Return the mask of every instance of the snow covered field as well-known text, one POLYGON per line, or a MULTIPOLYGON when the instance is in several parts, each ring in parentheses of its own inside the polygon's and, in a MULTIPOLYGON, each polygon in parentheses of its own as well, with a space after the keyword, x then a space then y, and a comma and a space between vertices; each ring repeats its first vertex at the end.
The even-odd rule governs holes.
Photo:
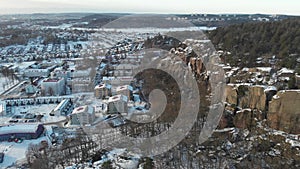
POLYGON ((33 140, 25 140, 21 143, 9 142, 0 142, 0 152, 3 152, 4 154, 4 158, 3 163, 0 163, 0 167, 1 169, 6 168, 12 165, 17 161, 21 160, 25 160, 26 154, 27 149, 30 144, 37 144, 41 142, 43 140, 47 140, 47 138, 45 137, 40 137, 40 138, 33 140))

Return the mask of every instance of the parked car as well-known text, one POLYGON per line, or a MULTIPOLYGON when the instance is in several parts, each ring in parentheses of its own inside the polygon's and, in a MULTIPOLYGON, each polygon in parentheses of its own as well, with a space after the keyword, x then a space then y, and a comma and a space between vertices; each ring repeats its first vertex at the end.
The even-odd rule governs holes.
POLYGON ((17 143, 22 143, 23 141, 23 139, 19 138, 17 138, 13 141, 17 143))
POLYGON ((9 137, 8 142, 13 142, 14 140, 14 138, 10 138, 9 137))
POLYGON ((9 123, 18 123, 20 121, 18 120, 9 120, 9 123))

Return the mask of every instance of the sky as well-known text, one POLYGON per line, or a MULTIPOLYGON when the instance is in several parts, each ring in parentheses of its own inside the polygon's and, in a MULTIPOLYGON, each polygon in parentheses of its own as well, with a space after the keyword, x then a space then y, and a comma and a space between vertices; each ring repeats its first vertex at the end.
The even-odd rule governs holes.
POLYGON ((255 13, 268 14, 277 14, 300 15, 300 0, 0 0, 0 14, 9 14, 32 13, 53 13, 76 12, 114 13, 159 13, 176 14, 185 13, 189 14, 194 13, 212 13, 221 14, 230 13, 228 14, 238 13, 257 14, 255 13))

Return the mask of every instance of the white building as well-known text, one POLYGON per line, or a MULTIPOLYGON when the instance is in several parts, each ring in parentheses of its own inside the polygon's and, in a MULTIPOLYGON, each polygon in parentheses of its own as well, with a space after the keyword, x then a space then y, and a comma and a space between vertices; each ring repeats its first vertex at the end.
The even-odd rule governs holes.
POLYGON ((132 97, 133 93, 133 87, 129 85, 122 85, 124 86, 119 86, 116 88, 116 92, 118 95, 122 95, 127 96, 127 97, 129 101, 132 97))
POLYGON ((27 77, 48 77, 50 75, 50 71, 47 69, 26 69, 24 72, 24 76, 27 77))
POLYGON ((65 89, 66 87, 64 79, 60 78, 48 78, 50 79, 43 80, 43 82, 41 84, 42 93, 47 96, 57 96, 64 95, 65 93, 65 89))
POLYGON ((111 76, 107 77, 105 76, 103 77, 102 78, 102 82, 104 83, 108 83, 114 86, 120 85, 124 85, 129 84, 134 80, 133 76, 127 76, 117 77, 111 76))
POLYGON ((65 99, 61 101, 51 113, 54 115, 58 116, 63 115, 69 115, 67 114, 71 113, 72 107, 73 107, 71 101, 69 99, 65 99))
POLYGON ((1 116, 6 115, 6 103, 4 101, 0 101, 0 114, 1 116))
POLYGON ((71 85, 72 91, 72 93, 88 92, 92 92, 93 90, 94 89, 89 86, 92 84, 92 78, 90 76, 91 68, 84 70, 77 70, 71 71, 70 75, 70 79, 68 79, 67 84, 70 85, 71 85))
POLYGON ((120 114, 124 113, 127 114, 128 112, 128 105, 127 107, 128 100, 127 96, 121 95, 115 95, 117 96, 113 96, 109 98, 108 103, 108 113, 112 114, 117 113, 122 113, 120 114))
POLYGON ((71 71, 70 77, 71 76, 73 78, 88 77, 89 77, 91 72, 91 68, 84 70, 77 70, 71 71))
POLYGON ((94 94, 96 98, 100 98, 100 99, 104 98, 108 96, 111 96, 111 85, 107 84, 101 84, 97 85, 94 89, 94 94))
POLYGON ((95 119, 95 111, 93 106, 80 106, 82 107, 75 108, 70 116, 71 120, 71 125, 88 125, 93 123, 95 119))

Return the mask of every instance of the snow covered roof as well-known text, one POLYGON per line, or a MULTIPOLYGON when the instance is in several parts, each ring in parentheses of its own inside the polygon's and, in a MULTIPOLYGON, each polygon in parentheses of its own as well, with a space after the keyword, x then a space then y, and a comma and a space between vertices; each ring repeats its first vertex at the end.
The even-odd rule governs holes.
POLYGON ((17 63, 17 66, 21 69, 25 69, 32 65, 36 63, 37 62, 33 61, 31 62, 25 62, 17 63))
POLYGON ((74 73, 73 71, 71 76, 74 77, 76 77, 89 76, 91 71, 91 68, 84 70, 75 70, 74 73))
POLYGON ((57 111, 64 107, 69 101, 68 99, 63 99, 65 100, 62 100, 54 110, 55 111, 57 111))
POLYGON ((124 85, 122 86, 118 86, 116 90, 117 92, 120 91, 128 90, 133 91, 133 87, 129 85, 124 85))
POLYGON ((60 81, 64 79, 58 78, 49 78, 45 80, 44 79, 43 83, 55 83, 60 81))
POLYGON ((111 85, 109 84, 100 84, 96 86, 95 89, 103 89, 104 88, 111 89, 111 85))
POLYGON ((87 106, 80 106, 82 107, 75 108, 72 113, 73 114, 77 114, 81 113, 86 112, 87 106))
POLYGON ((49 70, 47 69, 37 69, 31 68, 33 69, 26 69, 27 72, 49 72, 49 70))
POLYGON ((121 69, 133 69, 137 67, 136 65, 130 64, 120 64, 116 66, 117 71, 119 69, 123 70, 121 69))
POLYGON ((92 106, 86 106, 88 105, 84 106, 81 106, 77 108, 74 109, 72 113, 73 114, 74 114, 89 113, 90 114, 94 113, 94 110, 92 106))
POLYGON ((110 97, 108 101, 110 103, 111 102, 122 101, 127 102, 128 100, 127 96, 121 95, 117 95, 110 97))
POLYGON ((109 77, 106 76, 102 77, 103 82, 104 81, 108 81, 116 79, 115 77, 109 77))
POLYGON ((0 135, 8 134, 19 133, 35 133, 37 130, 39 125, 42 125, 40 124, 16 124, 14 125, 9 125, 0 127, 0 135))
POLYGON ((225 70, 231 70, 233 68, 229 65, 219 64, 220 68, 221 67, 225 70))

